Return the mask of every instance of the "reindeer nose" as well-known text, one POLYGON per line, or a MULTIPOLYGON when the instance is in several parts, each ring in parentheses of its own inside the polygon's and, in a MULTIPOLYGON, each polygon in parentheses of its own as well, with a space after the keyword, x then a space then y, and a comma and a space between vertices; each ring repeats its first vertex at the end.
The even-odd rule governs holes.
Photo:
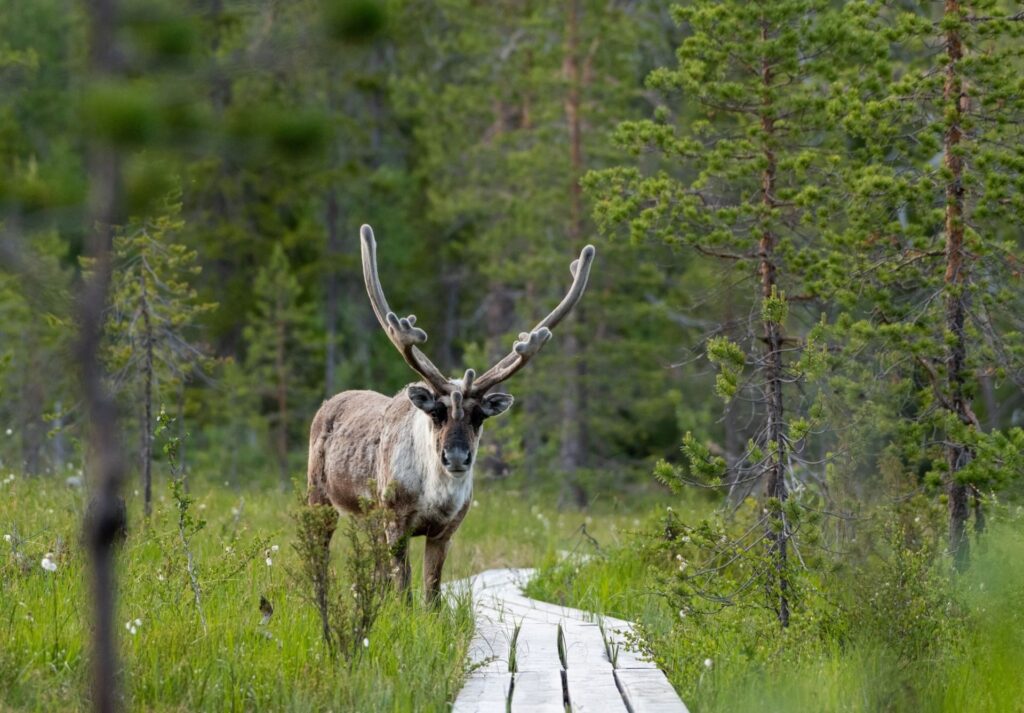
POLYGON ((460 471, 468 469, 472 460, 472 453, 467 449, 455 446, 450 448, 444 448, 442 452, 442 461, 444 466, 450 470, 455 471, 460 471))

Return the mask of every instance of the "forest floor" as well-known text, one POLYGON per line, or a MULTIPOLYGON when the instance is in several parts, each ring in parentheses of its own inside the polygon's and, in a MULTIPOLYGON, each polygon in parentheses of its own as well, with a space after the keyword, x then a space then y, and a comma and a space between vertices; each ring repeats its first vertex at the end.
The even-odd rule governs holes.
MULTIPOLYGON (((389 710, 447 710, 464 682, 466 656, 473 630, 472 610, 466 600, 450 608, 427 608, 420 603, 422 543, 413 540, 414 601, 389 598, 359 651, 351 658, 329 656, 322 642, 318 617, 301 581, 294 515, 302 506, 297 496, 270 490, 238 490, 200 480, 193 484, 188 514, 201 527, 189 538, 203 614, 197 609, 180 532, 178 503, 163 482, 154 483, 154 511, 147 524, 135 488, 128 493, 130 533, 119 556, 118 619, 124 693, 129 710, 389 710), (260 608, 261 596, 269 600, 274 612, 265 624, 260 608)), ((0 710, 79 710, 88 708, 88 588, 85 556, 77 537, 86 502, 81 490, 56 479, 4 476, 0 495, 0 710)), ((587 513, 557 511, 542 499, 501 483, 479 483, 470 513, 454 539, 444 579, 468 577, 490 567, 553 565, 564 551, 594 552, 594 541, 609 548, 625 543, 625 532, 638 524, 635 505, 606 499, 587 513)), ((332 548, 333 568, 342 571, 348 545, 340 527, 332 548)))

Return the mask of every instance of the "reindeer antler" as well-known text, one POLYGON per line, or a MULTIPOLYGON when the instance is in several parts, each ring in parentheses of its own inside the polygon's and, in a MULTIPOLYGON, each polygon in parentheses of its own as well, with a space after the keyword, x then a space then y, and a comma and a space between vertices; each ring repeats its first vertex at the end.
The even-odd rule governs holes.
POLYGON ((440 394, 447 394, 453 391, 455 387, 416 345, 424 343, 428 337, 424 330, 415 326, 416 320, 415 314, 400 318, 389 308, 379 279, 376 256, 376 244, 372 228, 364 223, 360 230, 362 264, 365 283, 374 313, 390 340, 399 351, 409 366, 415 371, 440 394))
POLYGON ((569 291, 555 309, 536 325, 530 333, 522 332, 514 343, 512 351, 497 363, 473 381, 470 389, 473 395, 482 395, 490 388, 508 379, 524 366, 543 346, 551 337, 551 331, 573 308, 581 297, 585 289, 596 250, 592 245, 587 245, 581 252, 579 258, 571 263, 570 272, 574 279, 569 291))

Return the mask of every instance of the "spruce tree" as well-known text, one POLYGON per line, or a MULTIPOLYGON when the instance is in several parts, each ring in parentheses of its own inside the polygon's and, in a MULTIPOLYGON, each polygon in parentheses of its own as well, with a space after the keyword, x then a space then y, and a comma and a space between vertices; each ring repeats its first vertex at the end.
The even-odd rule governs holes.
POLYGON ((154 400, 161 402, 173 394, 180 398, 181 389, 196 369, 209 369, 209 359, 202 347, 195 342, 193 332, 201 315, 216 306, 200 300, 190 282, 200 271, 196 253, 176 241, 184 227, 180 214, 180 204, 173 200, 165 206, 164 214, 127 226, 114 240, 116 267, 112 288, 110 315, 107 330, 112 375, 121 388, 139 394, 140 471, 144 495, 144 513, 149 516, 152 505, 152 484, 153 436, 155 428, 154 400))
MULTIPOLYGON (((719 369, 717 389, 729 404, 750 399, 755 405, 756 430, 746 450, 731 465, 728 482, 733 488, 762 483, 764 510, 762 537, 767 546, 766 583, 770 604, 782 627, 790 621, 790 548, 796 511, 789 503, 791 481, 800 477, 802 458, 816 412, 796 388, 820 350, 801 333, 816 315, 802 322, 791 310, 807 303, 806 278, 823 258, 820 235, 828 232, 841 210, 830 176, 843 154, 842 143, 828 125, 825 90, 845 62, 880 50, 863 36, 866 8, 852 5, 839 12, 828 2, 797 0, 769 3, 704 1, 676 7, 672 12, 687 34, 677 50, 677 66, 654 70, 646 84, 663 99, 652 120, 621 123, 616 138, 636 156, 640 164, 592 174, 587 182, 597 198, 596 217, 607 232, 623 221, 636 241, 652 238, 693 249, 697 254, 730 266, 719 273, 727 291, 741 285, 750 290, 745 300, 750 317, 739 331, 740 343, 720 335, 706 341, 707 359, 719 369), (638 158, 653 153, 655 160, 638 158)), ((690 437, 684 446, 694 472, 719 481, 729 464, 690 437)))
POLYGON ((300 301, 301 288, 282 246, 278 243, 273 248, 267 263, 257 274, 252 287, 252 312, 244 333, 247 345, 246 366, 253 389, 269 407, 274 453, 278 468, 280 486, 283 491, 290 486, 289 469, 290 431, 297 393, 302 393, 296 376, 300 369, 304 345, 308 347, 308 336, 310 320, 307 307, 300 301))
POLYGON ((997 411, 999 394, 1006 398, 1024 387, 1024 343, 1021 330, 1024 301, 1018 288, 1021 233, 1017 226, 1024 204, 1024 57, 1024 13, 1001 3, 948 1, 924 4, 918 11, 890 11, 879 31, 895 43, 897 61, 883 85, 852 83, 834 99, 834 112, 861 147, 851 175, 856 219, 848 247, 862 260, 852 272, 860 276, 859 293, 871 292, 872 314, 867 320, 848 322, 849 332, 870 330, 890 371, 920 385, 908 413, 915 427, 906 429, 902 447, 907 464, 928 463, 926 481, 943 486, 948 509, 949 549, 958 570, 969 565, 968 519, 973 504, 976 531, 984 530, 983 495, 1017 474, 1024 435, 1018 430, 1004 430, 997 411), (987 412, 987 429, 977 414, 987 412))

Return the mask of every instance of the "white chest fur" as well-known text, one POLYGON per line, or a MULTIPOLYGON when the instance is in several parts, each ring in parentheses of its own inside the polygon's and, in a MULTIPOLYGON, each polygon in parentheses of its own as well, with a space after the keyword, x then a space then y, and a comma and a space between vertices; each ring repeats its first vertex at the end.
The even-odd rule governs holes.
POLYGON ((391 477, 406 493, 416 497, 416 511, 421 518, 434 519, 445 519, 460 511, 471 496, 473 481, 472 468, 458 478, 449 474, 441 464, 433 428, 429 416, 416 410, 411 416, 410 441, 394 447, 391 460, 391 477))

